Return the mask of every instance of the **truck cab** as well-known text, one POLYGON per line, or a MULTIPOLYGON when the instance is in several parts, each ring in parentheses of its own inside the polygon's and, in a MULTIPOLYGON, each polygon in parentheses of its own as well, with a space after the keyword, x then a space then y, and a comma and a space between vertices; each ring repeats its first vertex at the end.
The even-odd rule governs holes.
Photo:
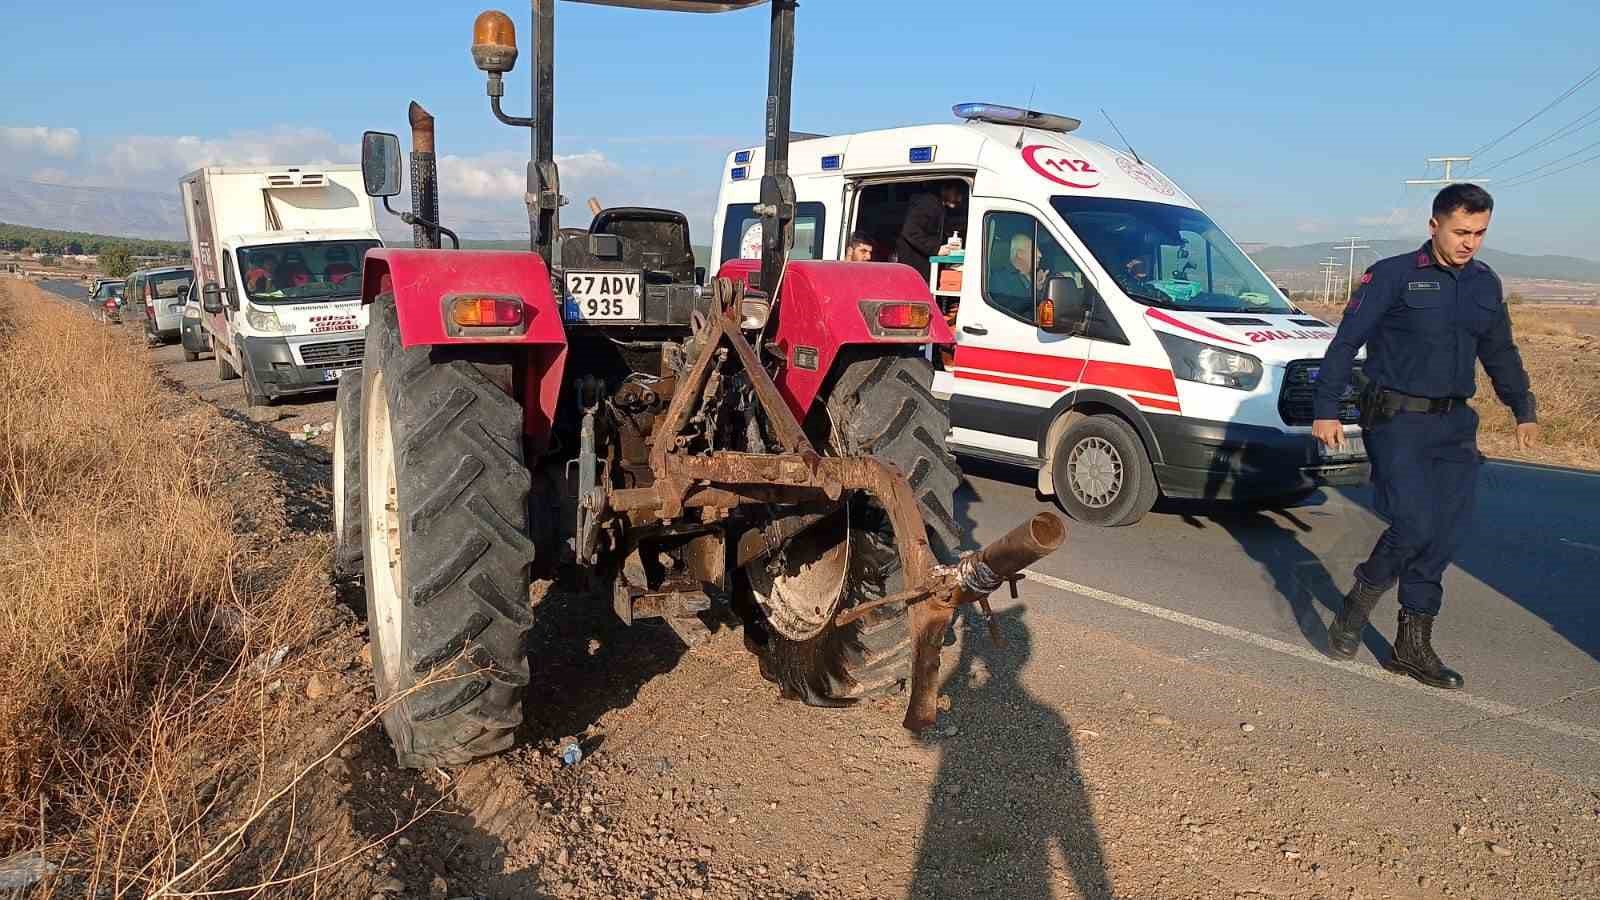
MULTIPOLYGON (((1074 136, 1075 118, 986 104, 962 104, 954 109, 959 121, 797 141, 790 164, 796 199, 794 258, 840 259, 852 240, 870 243, 873 261, 918 267, 955 332, 954 350, 931 350, 935 395, 949 403, 951 449, 959 455, 1036 469, 1039 488, 1078 520, 1107 526, 1137 522, 1159 497, 1280 501, 1326 486, 1360 483, 1369 473, 1352 403, 1342 412, 1351 439, 1335 454, 1310 437, 1311 396, 1320 362, 1335 329, 1296 307, 1181 188, 1142 157, 1074 136), (940 245, 908 250, 908 231, 928 232, 930 218, 940 220, 940 245)), ((761 167, 761 147, 728 154, 714 224, 713 263, 720 266, 760 249, 759 190, 750 175, 761 167)))
POLYGON ((202 328, 208 336, 221 380, 243 378, 248 405, 263 405, 287 396, 333 389, 344 372, 360 365, 367 313, 360 301, 362 264, 368 251, 381 246, 372 199, 365 194, 358 164, 321 166, 205 167, 182 177, 179 186, 197 282, 201 285, 202 328))

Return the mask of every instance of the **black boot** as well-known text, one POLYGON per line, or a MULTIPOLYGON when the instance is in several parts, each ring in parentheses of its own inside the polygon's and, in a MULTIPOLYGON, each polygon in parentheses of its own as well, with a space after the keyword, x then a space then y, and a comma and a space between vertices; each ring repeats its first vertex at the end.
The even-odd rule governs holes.
POLYGON ((1368 585, 1359 578, 1345 597, 1342 609, 1329 628, 1329 653, 1334 656, 1347 659, 1354 657, 1360 645, 1360 636, 1375 606, 1386 590, 1368 585))
POLYGON ((1445 666, 1431 646, 1431 633, 1435 616, 1412 612, 1403 608, 1399 611, 1399 628, 1391 658, 1382 664, 1389 671, 1407 675, 1427 685, 1448 690, 1458 690, 1464 686, 1464 679, 1459 673, 1445 666))

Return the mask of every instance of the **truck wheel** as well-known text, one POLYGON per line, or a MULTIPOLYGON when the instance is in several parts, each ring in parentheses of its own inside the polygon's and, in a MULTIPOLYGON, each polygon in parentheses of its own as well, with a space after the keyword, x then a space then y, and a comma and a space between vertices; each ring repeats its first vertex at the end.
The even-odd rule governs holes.
POLYGON ((332 573, 339 578, 350 578, 362 573, 364 547, 361 528, 360 486, 361 482, 360 455, 361 440, 360 411, 362 404, 362 372, 348 372, 340 378, 337 389, 332 451, 333 482, 332 491, 335 544, 332 573))
POLYGON ((221 352, 213 352, 217 365, 218 379, 221 381, 227 381, 239 379, 239 375, 221 352))
POLYGON ((1056 500, 1065 512, 1075 520, 1099 526, 1112 527, 1133 524, 1149 512, 1158 497, 1159 490, 1152 466, 1142 442, 1134 429, 1119 417, 1101 414, 1081 418, 1064 433, 1053 457, 1052 470, 1056 500))
MULTIPOLYGON (((912 650, 907 611, 902 607, 883 607, 843 627, 833 624, 836 612, 904 589, 903 573, 888 518, 875 500, 858 496, 834 522, 824 521, 801 535, 784 550, 784 560, 759 560, 746 570, 757 604, 771 606, 775 598, 838 597, 835 608, 815 607, 821 614, 811 622, 775 621, 770 614, 752 636, 764 676, 780 685, 785 695, 815 706, 843 706, 862 698, 896 691, 909 676, 912 650)), ((898 465, 916 494, 934 555, 941 562, 952 562, 960 545, 951 505, 963 478, 946 446, 949 419, 929 390, 933 371, 919 353, 885 354, 880 349, 862 348, 841 359, 839 374, 826 396, 826 411, 832 423, 829 452, 872 456, 898 465)))
POLYGON ((388 706, 382 718, 402 767, 453 766, 508 748, 522 719, 522 696, 530 675, 523 642, 534 620, 527 600, 534 545, 527 536, 530 475, 522 457, 522 408, 487 375, 506 368, 458 358, 425 346, 402 350, 394 299, 386 295, 373 304, 366 338, 360 420, 365 590, 377 699, 388 706))

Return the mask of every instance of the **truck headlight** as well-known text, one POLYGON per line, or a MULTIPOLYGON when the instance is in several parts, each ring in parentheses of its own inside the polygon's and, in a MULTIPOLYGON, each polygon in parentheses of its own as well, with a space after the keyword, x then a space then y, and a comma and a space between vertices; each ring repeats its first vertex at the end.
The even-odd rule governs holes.
POLYGON ((284 325, 274 311, 261 309, 251 306, 246 309, 246 321, 255 330, 265 334, 285 334, 292 333, 296 329, 291 325, 284 325))
POLYGON ((1171 361, 1174 376, 1179 379, 1248 391, 1253 389, 1259 384, 1263 374, 1263 366, 1258 358, 1248 354, 1190 340, 1163 332, 1156 332, 1171 361))

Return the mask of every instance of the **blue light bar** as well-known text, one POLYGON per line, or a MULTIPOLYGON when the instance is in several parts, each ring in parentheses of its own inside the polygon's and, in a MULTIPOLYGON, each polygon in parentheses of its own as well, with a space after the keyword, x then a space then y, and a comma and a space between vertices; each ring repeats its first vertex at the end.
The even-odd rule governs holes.
POLYGON ((731 180, 745 180, 749 174, 749 166, 739 166, 731 169, 731 180))
POLYGON ((962 103, 953 107, 953 113, 958 118, 970 121, 979 121, 1000 124, 1016 124, 1047 131, 1068 132, 1076 130, 1081 124, 1080 120, 1072 117, 989 103, 962 103))
POLYGON ((821 157, 820 167, 824 171, 833 171, 842 169, 842 154, 832 154, 821 157))
POLYGON ((735 153, 734 158, 735 163, 741 165, 747 164, 751 162, 753 157, 753 150, 740 150, 735 153))
POLYGON ((909 152, 909 162, 914 164, 923 163, 930 163, 934 161, 935 153, 935 147, 931 145, 927 146, 912 147, 909 152))

